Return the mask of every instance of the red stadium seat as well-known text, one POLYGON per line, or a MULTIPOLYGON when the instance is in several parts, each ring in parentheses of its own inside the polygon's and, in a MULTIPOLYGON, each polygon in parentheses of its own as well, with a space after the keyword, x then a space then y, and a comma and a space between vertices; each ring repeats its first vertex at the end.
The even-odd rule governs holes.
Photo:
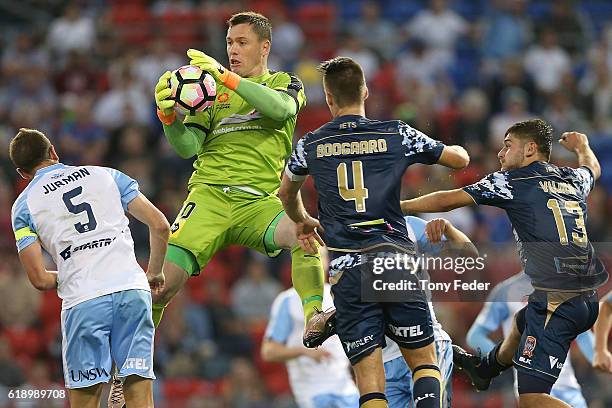
POLYGON ((199 48, 202 35, 202 29, 204 25, 204 16, 197 12, 169 12, 161 15, 156 18, 156 31, 170 43, 174 49, 178 49, 199 48))
POLYGON ((335 33, 336 25, 336 8, 333 4, 319 3, 309 3, 301 6, 297 12, 297 22, 300 25, 309 44, 316 48, 318 56, 327 57, 335 51, 336 47, 335 41, 336 37, 335 33))
POLYGON ((130 44, 141 45, 148 43, 151 37, 152 31, 152 17, 148 8, 138 3, 131 3, 125 4, 121 3, 113 6, 111 9, 111 20, 116 29, 121 40, 130 44))

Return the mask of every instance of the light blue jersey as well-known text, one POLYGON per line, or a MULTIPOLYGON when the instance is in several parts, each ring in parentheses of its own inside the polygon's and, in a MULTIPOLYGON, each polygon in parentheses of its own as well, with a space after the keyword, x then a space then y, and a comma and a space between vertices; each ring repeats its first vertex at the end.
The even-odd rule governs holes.
POLYGON ((68 166, 58 163, 38 170, 29 184, 16 200, 12 209, 12 223, 18 251, 23 251, 37 241, 50 254, 58 268, 58 294, 62 301, 61 329, 62 333, 62 354, 66 388, 82 388, 109 381, 113 360, 121 377, 135 374, 153 380, 153 327, 150 289, 144 272, 136 260, 128 219, 125 214, 129 203, 140 194, 137 182, 118 170, 95 166, 68 166))
MULTIPOLYGON (((351 408, 359 406, 359 393, 350 373, 350 365, 337 336, 332 336, 324 342, 321 348, 329 353, 330 357, 319 362, 309 357, 301 356, 286 362, 291 388, 299 408, 351 408)), ((265 334, 266 339, 291 347, 303 347, 302 340, 304 325, 304 319, 301 301, 295 289, 291 288, 278 295, 273 304, 267 328, 265 334)), ((323 308, 328 309, 333 307, 329 284, 324 285, 323 308)))
MULTIPOLYGON (((467 342, 470 347, 483 353, 488 353, 496 344, 487 336, 501 326, 504 336, 508 336, 512 328, 514 315, 527 304, 527 297, 533 290, 530 279, 526 274, 520 273, 500 283, 492 290, 484 306, 468 333, 467 342)), ((571 361, 570 354, 566 360, 550 395, 563 401, 575 408, 587 408, 587 404, 581 392, 581 388, 575 376, 571 361)), ((584 356, 591 362, 593 358, 593 336, 590 330, 578 335, 576 340, 584 356)), ((517 385, 515 372, 515 391, 517 385)))

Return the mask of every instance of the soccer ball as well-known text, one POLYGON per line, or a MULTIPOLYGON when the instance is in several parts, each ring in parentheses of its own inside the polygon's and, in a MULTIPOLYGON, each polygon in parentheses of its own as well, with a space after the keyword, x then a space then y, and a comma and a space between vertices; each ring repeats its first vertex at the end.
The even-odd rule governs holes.
POLYGON ((213 105, 216 95, 216 83, 212 75, 196 66, 187 65, 179 68, 173 71, 169 80, 169 85, 172 92, 171 99, 175 100, 175 109, 183 114, 195 115, 197 111, 198 113, 213 105))

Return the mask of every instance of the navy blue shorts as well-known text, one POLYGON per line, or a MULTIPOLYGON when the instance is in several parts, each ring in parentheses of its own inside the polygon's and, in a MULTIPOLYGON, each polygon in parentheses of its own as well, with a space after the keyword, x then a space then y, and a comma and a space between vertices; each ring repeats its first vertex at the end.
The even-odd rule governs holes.
MULTIPOLYGON (((421 348, 430 344, 434 341, 432 322, 425 292, 410 293, 410 301, 405 302, 363 301, 363 286, 372 281, 363 276, 370 274, 372 265, 362 254, 352 253, 344 254, 330 253, 330 277, 331 289, 336 309, 336 329, 343 346, 345 353, 353 365, 379 347, 385 347, 385 334, 395 341, 401 347, 411 349, 421 348)), ((372 260, 377 254, 368 253, 366 258, 372 260)), ((389 252, 383 252, 380 256, 389 256, 389 252)))
MULTIPOLYGON (((581 333, 591 328, 598 316, 598 297, 595 291, 576 293, 546 292, 537 290, 529 296, 529 300, 525 310, 525 325, 519 346, 513 360, 519 374, 519 390, 521 390, 520 379, 534 376, 553 384, 557 379, 565 361, 572 341, 581 333)), ((522 389, 529 389, 526 383, 522 389)))

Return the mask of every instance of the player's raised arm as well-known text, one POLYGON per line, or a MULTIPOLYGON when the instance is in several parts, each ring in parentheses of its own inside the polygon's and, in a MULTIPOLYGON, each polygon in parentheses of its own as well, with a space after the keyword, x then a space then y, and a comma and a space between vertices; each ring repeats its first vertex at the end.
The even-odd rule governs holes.
POLYGON ((400 204, 402 211, 405 215, 409 215, 417 213, 422 213, 445 212, 457 208, 475 204, 475 203, 471 196, 462 189, 455 189, 453 190, 441 191, 432 193, 413 199, 400 201, 400 204))
POLYGON ((451 146, 445 146, 438 160, 437 164, 454 169, 461 169, 465 167, 469 164, 470 160, 469 156, 466 150, 462 147, 458 145, 453 145, 451 146))
MULTIPOLYGON (((190 48, 187 52, 191 65, 195 65, 210 73, 215 79, 219 83, 234 91, 248 103, 264 116, 276 121, 282 122, 295 115, 305 105, 305 98, 302 83, 295 77, 288 75, 287 86, 280 90, 272 89, 262 84, 258 84, 244 79, 236 73, 225 68, 213 58, 200 51, 190 48)), ((235 39, 228 38, 228 53, 234 45, 235 39)))
POLYGON ((149 227, 150 237, 150 253, 149 262, 147 270, 147 277, 152 290, 157 291, 163 288, 165 281, 162 267, 166 253, 170 229, 169 224, 163 213, 159 210, 140 192, 128 205, 128 212, 140 221, 144 223, 149 227))
POLYGON ((563 147, 577 155, 578 161, 580 167, 584 166, 589 168, 591 171, 595 181, 601 176, 601 168, 597 158, 589 145, 587 136, 585 134, 577 132, 564 132, 559 142, 563 147))

